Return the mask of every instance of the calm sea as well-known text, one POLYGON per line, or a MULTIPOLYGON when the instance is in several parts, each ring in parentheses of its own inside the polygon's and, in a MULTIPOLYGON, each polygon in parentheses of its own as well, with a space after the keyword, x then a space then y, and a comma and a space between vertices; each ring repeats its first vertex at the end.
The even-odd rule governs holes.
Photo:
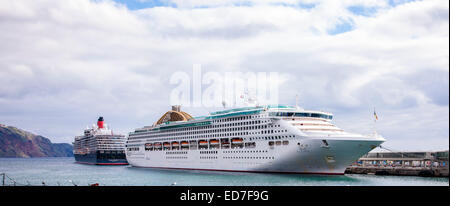
MULTIPOLYGON (((241 186, 357 186, 449 186, 449 178, 415 177, 391 176, 359 175, 349 175, 337 176, 315 175, 277 174, 253 173, 219 172, 185 170, 166 170, 156 169, 136 168, 129 166, 104 166, 86 165, 74 163, 74 158, 0 158, 0 173, 6 173, 5 184, 10 185, 15 183, 8 178, 13 179, 17 185, 42 185, 43 181, 46 185, 59 185, 66 186, 95 184, 113 186, 131 186, 135 185, 144 186, 167 186, 173 184, 185 186, 226 186, 230 185, 241 186)), ((2 180, 0 175, 0 186, 2 180)))

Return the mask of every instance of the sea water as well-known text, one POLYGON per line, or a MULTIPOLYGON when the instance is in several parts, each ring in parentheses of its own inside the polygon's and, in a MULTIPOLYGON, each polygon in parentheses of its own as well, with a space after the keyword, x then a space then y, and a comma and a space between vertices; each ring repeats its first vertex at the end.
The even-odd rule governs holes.
POLYGON ((70 186, 74 185, 85 186, 97 183, 101 186, 167 186, 171 185, 190 186, 308 186, 449 186, 449 179, 447 178, 404 176, 388 176, 366 175, 349 174, 343 175, 313 175, 285 174, 234 172, 225 172, 182 170, 140 168, 129 166, 104 166, 77 164, 72 156, 62 158, 0 158, 0 173, 6 173, 5 185, 53 185, 70 186))

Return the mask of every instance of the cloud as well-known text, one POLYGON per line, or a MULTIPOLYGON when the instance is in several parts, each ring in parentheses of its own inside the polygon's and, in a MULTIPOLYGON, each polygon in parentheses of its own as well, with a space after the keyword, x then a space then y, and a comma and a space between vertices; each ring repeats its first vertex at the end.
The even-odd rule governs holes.
MULTIPOLYGON (((279 72, 284 82, 280 87, 280 103, 295 104, 295 95, 299 93, 301 107, 335 112, 337 125, 347 130, 363 133, 370 132, 372 109, 376 107, 382 118, 377 129, 392 143, 392 147, 418 149, 420 144, 425 148, 448 149, 448 53, 449 49, 448 2, 436 0, 406 2, 374 1, 294 1, 282 2, 274 0, 262 1, 162 1, 139 4, 129 2, 75 0, 61 1, 42 0, 38 1, 5 1, 0 3, 0 112, 2 123, 18 126, 49 137, 56 142, 70 142, 85 126, 94 122, 99 115, 105 116, 107 122, 119 132, 128 133, 134 128, 150 125, 169 107, 169 93, 176 85, 169 85, 170 76, 179 70, 191 74, 193 64, 202 64, 203 71, 279 72), (432 139, 429 144, 420 142, 421 136, 432 139), (434 118, 443 123, 432 125, 434 118), (407 140, 414 135, 413 142, 407 140), (432 127, 432 136, 428 137, 432 127)), ((196 117, 218 108, 183 108, 196 117)))

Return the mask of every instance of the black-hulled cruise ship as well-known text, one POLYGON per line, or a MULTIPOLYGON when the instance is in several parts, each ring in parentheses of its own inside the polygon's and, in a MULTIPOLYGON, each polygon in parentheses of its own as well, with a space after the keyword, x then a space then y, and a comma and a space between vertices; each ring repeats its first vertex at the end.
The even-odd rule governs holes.
POLYGON ((110 130, 104 122, 103 117, 99 117, 97 125, 94 124, 91 128, 86 129, 83 136, 76 136, 73 144, 74 146, 74 154, 76 162, 79 163, 99 165, 127 165, 128 163, 126 159, 125 152, 125 145, 126 139, 124 135, 117 134, 113 134, 112 130, 110 130))

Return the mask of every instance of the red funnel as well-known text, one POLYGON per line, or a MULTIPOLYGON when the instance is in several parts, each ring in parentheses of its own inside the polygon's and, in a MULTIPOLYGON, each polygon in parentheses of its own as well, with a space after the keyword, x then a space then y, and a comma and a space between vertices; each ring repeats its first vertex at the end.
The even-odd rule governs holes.
POLYGON ((98 122, 97 121, 98 128, 104 128, 104 122, 103 117, 99 117, 98 122))

